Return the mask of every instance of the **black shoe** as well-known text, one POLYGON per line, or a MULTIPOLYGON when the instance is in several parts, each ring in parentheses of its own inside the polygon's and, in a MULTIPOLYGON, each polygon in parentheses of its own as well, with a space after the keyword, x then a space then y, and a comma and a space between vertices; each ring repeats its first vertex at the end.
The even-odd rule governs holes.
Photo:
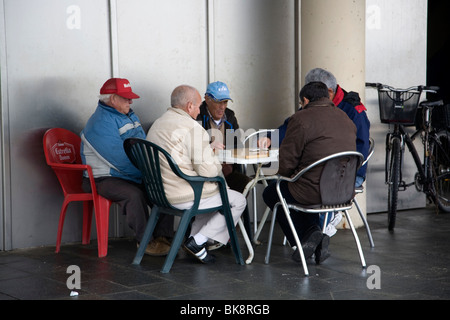
POLYGON ((317 247, 315 251, 315 260, 316 264, 319 264, 326 260, 330 255, 329 248, 328 250, 330 238, 328 235, 324 234, 321 243, 317 247))
POLYGON ((214 263, 216 258, 212 255, 210 253, 209 255, 207 249, 206 251, 207 242, 202 245, 198 245, 195 241, 195 240, 192 236, 188 238, 188 239, 184 244, 183 246, 185 250, 191 254, 197 259, 201 262, 205 264, 214 263))
MULTIPOLYGON (((316 249, 320 244, 322 240, 323 236, 322 232, 318 230, 314 230, 308 235, 310 236, 305 237, 306 241, 302 241, 302 248, 304 253, 305 259, 309 258, 314 254, 316 249)), ((297 262, 301 262, 301 259, 298 247, 294 252, 292 256, 292 259, 297 262)))

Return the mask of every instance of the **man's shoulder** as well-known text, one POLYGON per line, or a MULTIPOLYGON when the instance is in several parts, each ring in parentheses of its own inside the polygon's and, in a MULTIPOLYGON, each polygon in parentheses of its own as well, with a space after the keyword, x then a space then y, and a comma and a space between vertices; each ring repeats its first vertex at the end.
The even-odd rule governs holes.
POLYGON ((353 91, 347 92, 344 91, 344 95, 343 100, 344 101, 353 105, 354 106, 361 104, 361 101, 359 93, 353 91))
POLYGON ((347 112, 354 112, 358 114, 365 114, 365 111, 367 111, 366 107, 364 105, 361 101, 359 93, 352 91, 348 92, 344 91, 344 96, 341 102, 338 106, 339 107, 347 112))

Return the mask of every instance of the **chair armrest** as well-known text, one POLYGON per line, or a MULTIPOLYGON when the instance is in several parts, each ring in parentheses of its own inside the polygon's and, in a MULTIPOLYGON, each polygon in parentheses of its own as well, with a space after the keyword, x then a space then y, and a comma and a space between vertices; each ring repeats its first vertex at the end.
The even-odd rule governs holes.
POLYGON ((94 179, 91 166, 84 164, 66 164, 54 163, 50 163, 49 166, 53 169, 61 169, 75 171, 82 171, 86 170, 88 173, 89 179, 93 180, 94 179))
POLYGON ((245 146, 245 143, 252 137, 256 135, 264 134, 264 132, 267 136, 267 134, 275 131, 275 129, 261 129, 247 136, 243 141, 243 145, 245 146))
POLYGON ((79 171, 87 171, 90 182, 92 193, 96 195, 97 193, 95 182, 91 166, 90 165, 82 164, 66 164, 54 163, 50 163, 49 165, 52 169, 57 170, 79 171))
POLYGON ((225 186, 226 188, 226 183, 224 178, 222 176, 210 177, 196 176, 192 176, 184 175, 183 178, 190 183, 192 183, 191 182, 196 184, 200 183, 202 186, 204 182, 217 182, 220 184, 218 185, 225 186))
POLYGON ((274 175, 264 176, 259 176, 258 178, 258 182, 261 181, 273 180, 277 180, 282 177, 278 174, 274 175))
POLYGON ((356 155, 360 157, 359 169, 361 167, 364 160, 363 156, 359 152, 353 151, 349 151, 345 152, 339 152, 323 158, 311 164, 297 173, 295 176, 291 177, 292 178, 280 176, 279 180, 284 180, 290 182, 294 182, 304 174, 308 171, 317 166, 324 163, 333 158, 334 158, 347 155, 356 155))
POLYGON ((71 170, 87 170, 89 166, 88 165, 80 164, 66 164, 54 163, 50 163, 49 166, 53 168, 71 170))
POLYGON ((197 210, 201 197, 203 190, 203 186, 205 182, 217 182, 222 199, 223 202, 226 203, 228 202, 227 186, 224 178, 220 176, 212 177, 190 176, 183 174, 182 178, 188 182, 192 188, 194 193, 194 209, 197 210))

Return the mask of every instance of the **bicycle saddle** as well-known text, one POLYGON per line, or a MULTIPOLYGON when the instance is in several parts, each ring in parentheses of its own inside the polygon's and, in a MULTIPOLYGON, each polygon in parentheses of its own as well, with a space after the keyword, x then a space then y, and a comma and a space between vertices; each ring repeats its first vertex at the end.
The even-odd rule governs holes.
POLYGON ((433 107, 440 106, 444 104, 443 100, 438 100, 440 101, 433 101, 431 102, 425 101, 419 104, 422 106, 427 107, 433 107))

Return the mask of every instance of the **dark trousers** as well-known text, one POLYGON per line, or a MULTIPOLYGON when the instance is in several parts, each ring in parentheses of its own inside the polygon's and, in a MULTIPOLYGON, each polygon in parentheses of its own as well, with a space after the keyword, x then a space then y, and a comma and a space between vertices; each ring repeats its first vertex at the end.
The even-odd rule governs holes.
MULTIPOLYGON (((290 210, 291 214, 291 218, 296 231, 301 242, 305 241, 304 237, 310 233, 314 229, 320 230, 319 223, 319 215, 290 210)), ((291 246, 295 246, 295 239, 290 228, 282 206, 279 206, 277 212, 276 220, 277 220, 291 246)), ((276 181, 272 182, 264 189, 263 196, 264 201, 268 207, 272 210, 277 202, 279 202, 279 198, 276 189, 276 181)), ((288 182, 282 181, 280 185, 280 189, 282 194, 288 203, 294 204, 298 204, 289 191, 288 186, 288 182)))
MULTIPOLYGON (((135 233, 136 240, 140 242, 144 233, 149 215, 149 210, 148 206, 152 206, 148 202, 142 185, 124 179, 113 177, 104 177, 95 179, 98 194, 118 204, 122 211, 122 214, 126 215, 127 224, 135 233)), ((169 238, 173 238, 173 216, 161 214, 153 235, 155 238, 162 236, 169 238)), ((83 180, 83 189, 87 192, 91 191, 89 180, 85 177, 83 180)))

